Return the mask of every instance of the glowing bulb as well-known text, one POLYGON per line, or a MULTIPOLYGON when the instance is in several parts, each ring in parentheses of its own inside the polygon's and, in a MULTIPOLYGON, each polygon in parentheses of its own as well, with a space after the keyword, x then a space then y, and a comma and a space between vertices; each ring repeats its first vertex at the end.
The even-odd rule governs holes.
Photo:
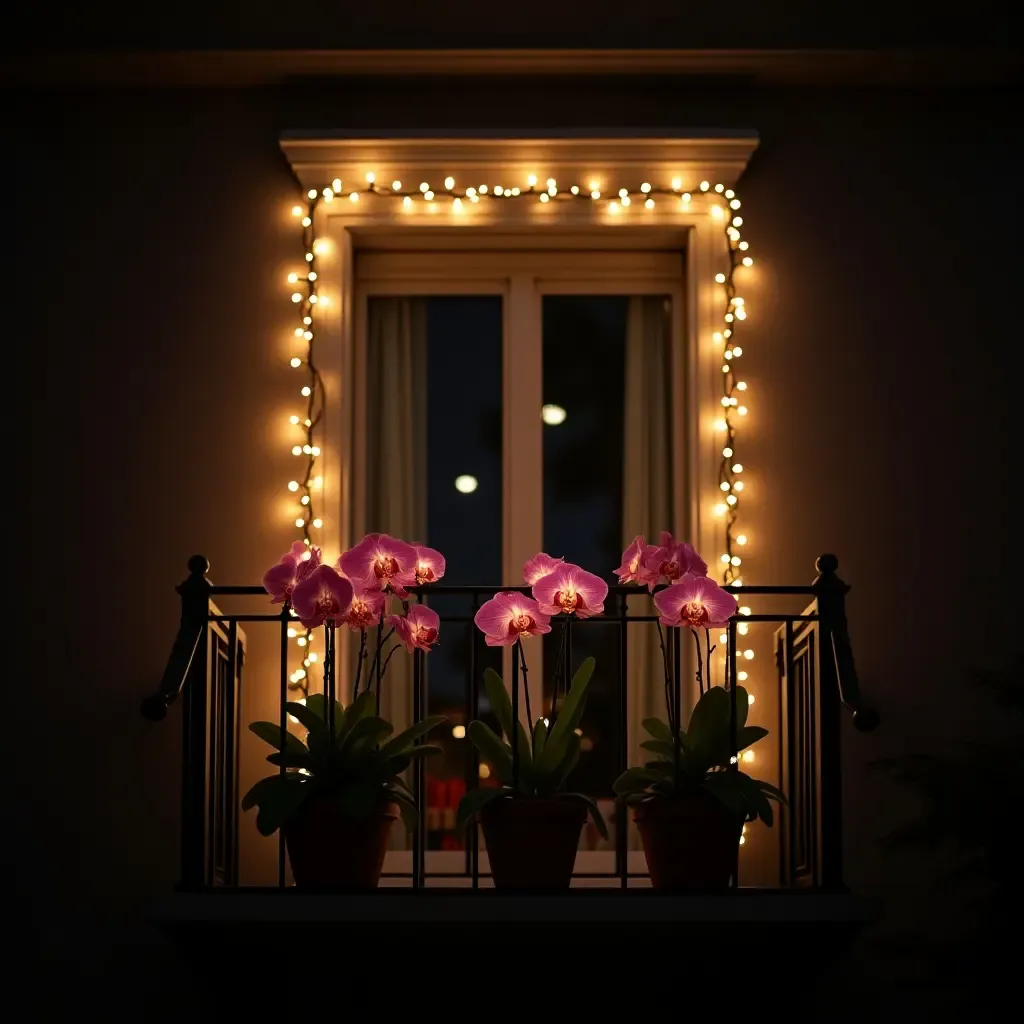
POLYGON ((591 198, 595 200, 600 199, 600 191, 595 189, 591 191, 591 198))
POLYGON ((741 834, 739 838, 739 845, 744 845, 746 841, 746 839, 745 835, 741 834))
POLYGON ((744 490, 744 484, 742 480, 736 481, 733 485, 733 490, 738 492, 744 490))
POLYGON ((314 189, 312 189, 307 192, 307 197, 311 200, 315 200, 317 197, 317 191, 314 189))
POLYGON ((671 186, 674 191, 678 191, 681 187, 681 178, 677 177, 674 177, 671 182, 671 186))
MULTIPOLYGON (((755 696, 752 694, 748 694, 748 705, 753 705, 755 702, 755 696)), ((746 678, 746 675, 744 674, 743 678, 746 678)))
MULTIPOLYGON (((297 640, 297 645, 301 647, 305 647, 307 645, 308 641, 306 637, 299 637, 297 640)), ((308 660, 306 662, 308 665, 308 660)))
POLYGON ((723 364, 722 368, 722 372, 726 374, 728 374, 730 370, 730 366, 727 364, 723 364))
POLYGON ((292 447, 291 451, 292 451, 293 456, 300 456, 302 453, 302 446, 297 445, 292 447))
POLYGON ((298 217, 302 216, 303 210, 301 206, 295 205, 297 206, 293 206, 291 211, 292 215, 298 217))
POLYGON ((690 203, 691 199, 691 195, 687 192, 682 194, 681 199, 681 204, 685 205, 690 203))
POLYGON ((709 189, 710 185, 708 181, 705 180, 700 183, 699 187, 701 191, 706 191, 709 189))
POLYGON ((733 556, 731 559, 731 564, 737 567, 741 565, 741 558, 738 556, 733 556))
POLYGON ((723 457, 727 458, 731 457, 733 453, 733 449, 730 447, 726 447, 722 449, 722 453, 723 457))
POLYGON ((312 262, 314 258, 314 252, 307 252, 305 255, 306 262, 312 262))
POLYGON ((287 636, 290 638, 295 638, 297 634, 294 628, 289 627, 287 630, 287 636))
POLYGON ((723 419, 717 419, 714 423, 714 429, 717 431, 725 431, 727 428, 727 422, 723 419))
POLYGON ((742 473, 744 468, 742 464, 736 462, 732 467, 732 471, 735 473, 742 473))
POLYGON ((744 240, 737 245, 740 250, 747 250, 749 247, 749 243, 744 240))
POLYGON ((314 457, 319 457, 321 453, 320 447, 316 446, 312 446, 310 452, 314 457))
POLYGON ((742 258, 742 263, 745 267, 749 267, 753 265, 753 260, 750 256, 742 258))
POLYGON ((726 501, 728 505, 732 506, 736 505, 738 500, 734 494, 730 494, 726 497, 726 501))
POLYGON ((740 682, 748 680, 749 673, 744 670, 737 671, 737 677, 740 682))
POLYGON ((424 193, 424 200, 430 201, 434 199, 434 191, 429 190, 424 193))
POLYGON ((743 650, 743 657, 747 660, 752 660, 754 657, 754 651, 750 649, 743 650))
POLYGON ((741 606, 738 610, 740 615, 749 616, 751 613, 751 608, 748 606, 741 606))
POLYGON ((478 190, 481 195, 486 195, 489 187, 485 184, 481 184, 478 190))
POLYGON ((444 181, 444 185, 447 190, 451 190, 455 184, 455 180, 452 176, 447 176, 444 181))
POLYGON ((308 506, 310 502, 310 498, 309 495, 303 495, 300 500, 300 504, 304 506, 308 506))
POLYGON ((728 564, 730 560, 730 556, 726 553, 721 554, 721 560, 723 564, 728 564))
POLYGON ((628 190, 624 188, 621 188, 618 193, 619 197, 623 198, 629 195, 628 190))
POLYGON ((490 777, 491 773, 490 767, 486 763, 481 763, 478 767, 478 774, 481 779, 486 779, 490 777))
POLYGON ((307 216, 303 217, 301 223, 303 227, 309 227, 313 221, 307 216))
MULTIPOLYGON (((535 187, 537 183, 537 176, 532 174, 527 177, 527 185, 531 188, 535 187)), ((459 726, 455 728, 460 728, 459 726)))
POLYGON ((299 489, 299 485, 297 481, 293 480, 288 482, 288 488, 290 492, 295 492, 299 489))
POLYGON ((419 190, 423 193, 429 192, 429 184, 426 182, 421 182, 419 186, 419 190))
POLYGON ((729 491, 731 486, 728 481, 722 481, 719 488, 723 491, 729 491))
POLYGON ((714 204, 710 209, 711 215, 714 219, 721 219, 723 215, 722 208, 714 204))
POLYGON ((726 275, 723 273, 719 273, 715 275, 715 281, 720 284, 724 284, 726 280, 726 275))
POLYGON ((304 525, 304 519, 298 517, 295 521, 295 526, 298 528, 302 528, 304 525))
POLYGON ((319 529, 322 525, 322 520, 316 517, 312 522, 312 526, 319 529))
POLYGON ((734 210, 740 209, 741 203, 738 199, 732 199, 728 205, 734 210))
POLYGON ((500 185, 494 186, 493 193, 497 196, 502 196, 504 193, 504 188, 500 185))
POLYGON ((712 335, 713 342, 718 343, 722 343, 723 339, 723 335, 719 332, 714 332, 712 335))
POLYGON ((621 204, 624 208, 631 204, 631 198, 627 195, 621 199, 621 204))
POLYGON ((740 381, 736 384, 737 390, 743 391, 747 389, 747 383, 744 381, 740 381))
POLYGON ((403 208, 408 209, 412 206, 412 201, 411 197, 407 196, 403 198, 403 208))
POLYGON ((749 626, 745 623, 740 623, 737 627, 737 632, 741 635, 747 635, 749 631, 749 626))
POLYGON ((618 203, 613 201, 609 203, 609 211, 614 214, 620 212, 620 207, 618 203))
POLYGON ((732 350, 735 357, 741 357, 743 353, 743 350, 741 346, 733 346, 732 350))
POLYGON ((727 510, 727 506, 722 503, 718 503, 713 507, 713 511, 716 516, 722 516, 727 510))
POLYGON ((396 179, 392 181, 391 186, 392 190, 397 192, 401 190, 402 185, 401 181, 396 179))
POLYGON ((463 739, 466 735, 466 730, 465 726, 460 724, 461 725, 455 725, 452 729, 452 736, 456 739, 463 739))
POLYGON ((653 199, 649 198, 645 201, 645 208, 650 209, 654 207, 655 203, 653 199))
POLYGON ((456 212, 461 212, 463 208, 462 200, 457 197, 453 201, 453 210, 456 212))
POLYGON ((742 546, 746 545, 748 540, 746 534, 741 534, 736 537, 736 543, 742 546))
POLYGON ((540 194, 539 198, 542 203, 545 203, 549 201, 549 196, 547 192, 544 192, 540 194))
POLYGON ((294 292, 291 296, 291 301, 294 303, 298 303, 302 301, 302 295, 298 292, 294 292))
POLYGON ((375 180, 375 172, 367 172, 365 176, 365 180, 366 180, 368 184, 374 184, 375 180))
POLYGON ((641 192, 645 194, 651 192, 651 187, 650 183, 645 182, 641 184, 641 192))
POLYGON ((748 750, 743 753, 743 760, 748 763, 754 761, 755 757, 754 751, 748 750))
POLYGON ((575 196, 579 194, 579 188, 577 185, 573 185, 570 189, 571 194, 575 196))
POLYGON ((326 202, 331 202, 334 197, 333 191, 329 188, 325 188, 322 193, 323 197, 326 202))
POLYGON ((471 475, 464 474, 459 476, 455 480, 455 487, 460 493, 467 494, 474 492, 478 487, 478 479, 471 475))
POLYGON ((354 203, 359 201, 359 193, 354 191, 349 195, 350 200, 354 203))
MULTIPOLYGON (((293 357, 290 361, 290 365, 294 368, 299 368, 302 364, 302 360, 297 357, 293 357)), ((298 421, 297 416, 293 419, 297 423, 298 421)))
POLYGON ((309 297, 309 303, 315 305, 319 301, 319 297, 315 294, 311 294, 309 297))
POLYGON ((562 407, 555 404, 545 404, 542 408, 541 412, 543 422, 548 425, 559 425, 563 423, 567 416, 567 411, 562 407))
POLYGON ((747 415, 748 411, 747 407, 743 406, 739 406, 737 410, 739 415, 743 416, 747 415))
POLYGON ((309 386, 305 386, 301 389, 301 393, 303 397, 309 397, 311 393, 311 389, 309 386))
POLYGON ((316 281, 318 276, 315 271, 310 271, 307 276, 310 281, 316 281))
POLYGON ((548 178, 546 181, 546 185, 548 189, 554 189, 557 187, 555 178, 548 178))

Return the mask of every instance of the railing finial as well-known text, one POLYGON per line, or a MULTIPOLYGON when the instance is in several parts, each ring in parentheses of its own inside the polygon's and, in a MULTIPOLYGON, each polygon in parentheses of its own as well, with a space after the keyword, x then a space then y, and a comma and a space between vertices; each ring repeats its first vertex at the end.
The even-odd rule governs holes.
POLYGON ((197 554, 190 557, 188 564, 188 568, 192 576, 204 577, 209 570, 210 566, 209 560, 201 554, 197 554))

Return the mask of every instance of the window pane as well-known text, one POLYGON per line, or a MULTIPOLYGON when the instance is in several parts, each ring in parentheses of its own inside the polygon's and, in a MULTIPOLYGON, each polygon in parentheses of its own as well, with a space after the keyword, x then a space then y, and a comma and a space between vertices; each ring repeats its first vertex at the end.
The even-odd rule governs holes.
MULTIPOLYGON (((502 517, 502 299, 496 296, 425 297, 427 349, 426 376, 426 542, 446 555, 447 567, 443 585, 478 586, 497 583, 501 577, 502 517)), ((471 743, 456 727, 468 725, 467 702, 470 683, 470 641, 477 643, 473 684, 480 687, 485 666, 501 669, 500 652, 485 648, 471 621, 474 608, 472 595, 435 595, 428 600, 443 618, 439 645, 428 655, 428 714, 446 714, 452 722, 439 739, 446 752, 428 762, 428 849, 461 849, 465 839, 454 830, 455 811, 475 769, 471 743), (459 617, 463 622, 444 622, 446 617, 459 617)))

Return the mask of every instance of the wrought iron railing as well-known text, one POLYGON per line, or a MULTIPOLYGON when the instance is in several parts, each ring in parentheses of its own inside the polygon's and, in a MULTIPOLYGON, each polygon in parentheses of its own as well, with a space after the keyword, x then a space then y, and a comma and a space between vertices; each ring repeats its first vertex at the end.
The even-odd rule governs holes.
MULTIPOLYGON (((842 827, 840 733, 842 711, 850 712, 855 729, 868 732, 878 725, 878 713, 862 703, 845 616, 846 584, 837 577, 838 560, 830 554, 817 559, 818 578, 807 586, 744 586, 736 595, 807 602, 799 613, 769 612, 734 617, 727 626, 726 683, 737 679, 738 631, 753 623, 774 623, 778 697, 779 786, 788 797, 776 827, 780 888, 842 889, 842 827)), ((181 889, 191 891, 239 885, 239 740, 242 674, 247 645, 242 623, 276 623, 280 638, 278 711, 282 729, 287 727, 286 703, 290 700, 289 630, 295 623, 287 608, 279 612, 222 613, 214 599, 268 596, 260 586, 215 586, 205 577, 210 565, 204 556, 191 557, 188 578, 178 586, 182 606, 180 626, 159 689, 142 703, 143 716, 154 721, 164 718, 170 705, 180 703, 182 710, 181 839, 181 889)), ((631 613, 629 601, 647 596, 645 588, 612 586, 603 616, 566 623, 570 665, 573 633, 600 625, 617 627, 616 756, 619 771, 628 767, 627 715, 630 626, 654 621, 655 616, 631 613)), ((472 626, 472 613, 495 592, 529 588, 433 586, 411 590, 412 598, 425 601, 460 595, 470 600, 469 615, 441 615, 442 627, 459 625, 469 631, 464 715, 467 722, 480 716, 482 637, 472 626)), ((411 784, 419 810, 419 828, 414 831, 411 870, 387 873, 420 889, 430 880, 458 877, 477 889, 482 876, 478 829, 469 829, 462 871, 428 871, 426 861, 426 783, 423 759, 417 759, 411 784)), ((616 808, 614 869, 603 872, 577 873, 574 877, 606 878, 609 885, 624 888, 641 873, 631 871, 625 806, 616 808)), ((413 656, 413 717, 426 714, 426 670, 422 651, 413 656)), ((682 630, 669 630, 670 655, 676 687, 682 677, 682 630)), ((279 834, 277 886, 287 885, 285 842, 279 834)), ((475 751, 466 783, 477 783, 475 751)), ((517 693, 518 661, 513 657, 512 693, 517 693)))

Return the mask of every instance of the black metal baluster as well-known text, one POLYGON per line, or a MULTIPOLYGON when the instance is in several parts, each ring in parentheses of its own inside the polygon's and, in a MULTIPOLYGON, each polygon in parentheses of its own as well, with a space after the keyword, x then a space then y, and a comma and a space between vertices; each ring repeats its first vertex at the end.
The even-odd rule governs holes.
MULTIPOLYGON (((729 752, 730 756, 728 771, 738 771, 737 729, 738 725, 736 700, 737 696, 736 681, 737 677, 736 662, 736 617, 729 619, 727 638, 728 658, 727 685, 729 690, 730 700, 729 752)), ((739 843, 737 839, 734 862, 732 888, 738 888, 739 843)))
MULTIPOLYGON (((422 889, 424 882, 425 850, 427 839, 427 801, 424 757, 415 758, 413 769, 414 794, 416 805, 417 825, 413 838, 413 889, 422 889)), ((427 712, 425 705, 425 688, 424 684, 425 666, 423 651, 415 648, 413 656, 414 677, 413 686, 413 717, 415 722, 421 721, 427 712)), ((417 746, 423 741, 418 739, 417 746)))
MULTIPOLYGON (((474 591, 472 597, 472 605, 468 627, 469 632, 468 641, 469 649, 467 690, 466 695, 466 724, 479 718, 479 692, 477 680, 476 658, 477 642, 473 619, 479 606, 479 593, 474 591)), ((471 876, 471 884, 474 889, 479 888, 479 831, 477 823, 474 819, 467 826, 467 871, 471 876)), ((479 784, 479 757, 475 746, 467 740, 469 754, 466 772, 466 793, 479 784)))
MULTIPOLYGON (((289 605, 287 601, 281 613, 280 638, 279 716, 279 724, 283 735, 287 730, 287 717, 286 704, 288 700, 288 653, 289 605)), ((278 836, 278 888, 285 888, 285 864, 286 858, 284 829, 280 828, 278 836)), ((285 766, 283 758, 279 774, 285 774, 285 766)))
MULTIPOLYGON (((519 785, 519 762, 518 737, 519 709, 519 653, 513 644, 512 651, 511 721, 512 734, 509 738, 512 751, 512 766, 513 788, 514 792, 518 793, 519 785)), ((520 637, 515 643, 522 642, 520 637)))
MULTIPOLYGON (((628 633, 628 595, 624 592, 619 596, 620 608, 620 656, 618 734, 618 767, 617 776, 628 768, 628 649, 627 645, 628 633)), ((615 806, 616 818, 616 870, 618 874, 621 888, 625 889, 628 885, 628 808, 624 802, 617 802, 615 806)))

